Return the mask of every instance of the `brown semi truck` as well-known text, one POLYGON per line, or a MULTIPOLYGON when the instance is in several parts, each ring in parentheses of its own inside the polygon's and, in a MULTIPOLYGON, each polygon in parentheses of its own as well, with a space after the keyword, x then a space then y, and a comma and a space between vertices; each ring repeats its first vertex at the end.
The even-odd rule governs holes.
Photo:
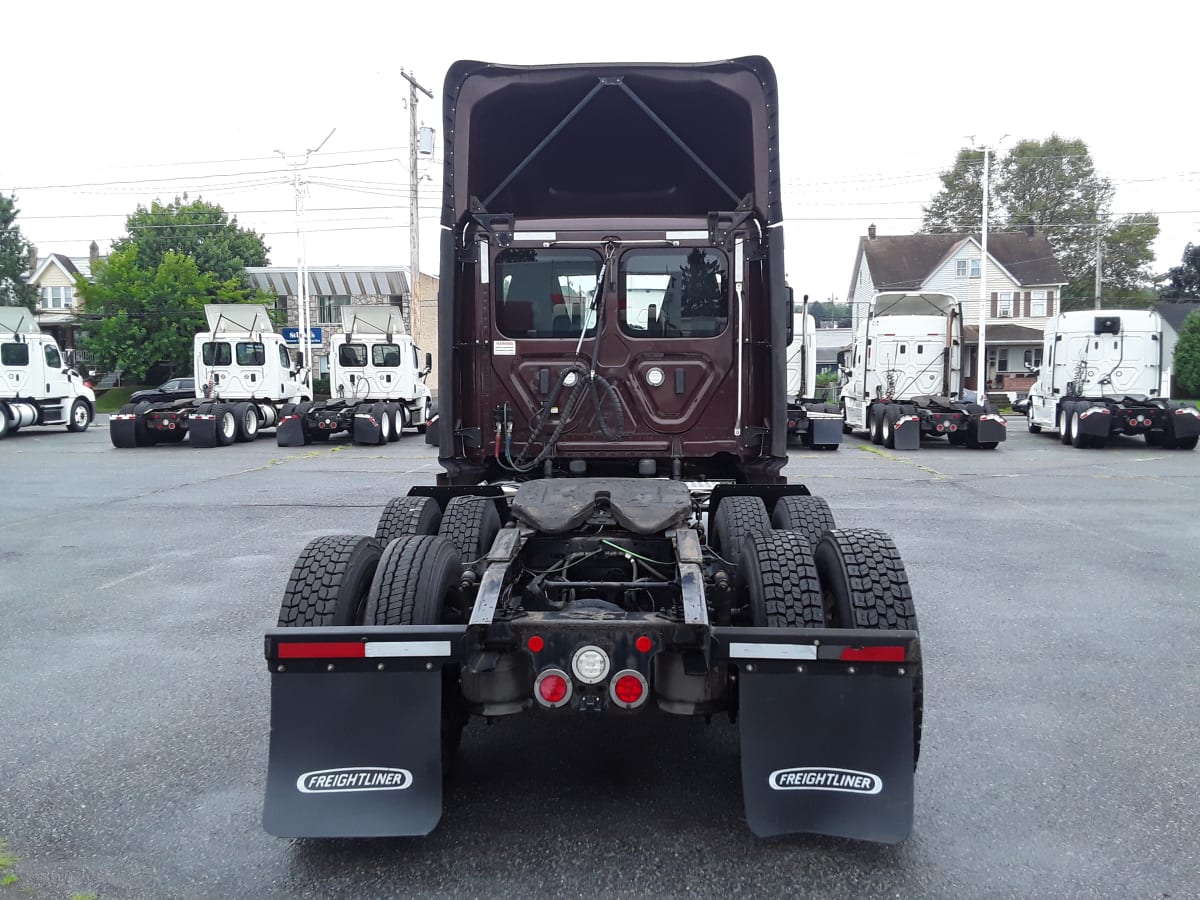
POLYGON ((280 836, 423 835, 441 816, 443 778, 466 724, 508 715, 621 717, 631 740, 638 740, 639 716, 652 707, 682 716, 730 715, 740 729, 745 820, 758 835, 810 832, 887 842, 903 840, 911 829, 914 771, 921 735, 922 663, 911 592, 896 546, 883 531, 836 528, 828 504, 780 475, 787 460, 786 354, 791 313, 784 276, 776 79, 767 59, 752 57, 703 64, 499 65, 464 60, 451 67, 444 85, 445 170, 439 307, 440 411, 433 427, 444 475, 387 503, 375 534, 319 537, 302 550, 286 589, 277 628, 266 633, 272 724, 264 825, 280 836))

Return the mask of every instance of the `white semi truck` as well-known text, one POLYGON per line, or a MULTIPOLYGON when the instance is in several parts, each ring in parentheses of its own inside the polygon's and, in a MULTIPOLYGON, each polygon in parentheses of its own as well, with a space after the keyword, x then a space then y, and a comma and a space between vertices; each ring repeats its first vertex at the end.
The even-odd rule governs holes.
POLYGON ((432 356, 427 353, 422 368, 417 347, 407 332, 399 309, 393 306, 362 306, 346 306, 341 309, 343 333, 330 338, 330 385, 333 396, 328 400, 301 404, 290 410, 275 434, 279 446, 298 446, 314 441, 323 441, 340 432, 348 432, 356 443, 377 444, 397 440, 407 425, 425 434, 432 396, 424 381, 432 366, 432 356))
POLYGON ((954 295, 932 292, 885 292, 874 295, 870 310, 857 327, 844 374, 841 400, 846 432, 867 431, 873 442, 893 449, 918 450, 921 438, 946 437, 951 444, 993 450, 1006 438, 1006 420, 995 409, 962 400, 962 313, 954 295))
POLYGON ((197 397, 192 399, 128 404, 110 417, 110 436, 114 447, 129 448, 181 442, 186 437, 195 447, 213 447, 254 440, 262 428, 277 427, 283 416, 299 403, 309 400, 302 376, 303 360, 293 356, 282 336, 275 332, 264 305, 258 304, 209 304, 204 308, 209 330, 195 335, 193 361, 197 397))
POLYGON ((788 429, 790 437, 799 438, 803 445, 819 449, 836 450, 842 441, 842 416, 837 405, 817 397, 816 380, 816 321, 808 311, 808 296, 804 295, 802 305, 793 308, 793 318, 787 360, 788 429))
POLYGON ((54 338, 40 331, 32 312, 22 307, 0 307, 0 439, 22 428, 32 426, 65 425, 72 432, 86 431, 94 417, 95 394, 76 370, 66 364, 54 338))
POLYGON ((1029 394, 1028 429, 1035 434, 1046 429, 1057 430, 1062 442, 1079 448, 1104 446, 1111 434, 1141 435, 1148 445, 1174 449, 1194 450, 1200 435, 1200 410, 1170 401, 1170 363, 1164 357, 1163 322, 1156 310, 1116 310, 1063 312, 1051 320, 1045 329, 1042 364, 1029 394))

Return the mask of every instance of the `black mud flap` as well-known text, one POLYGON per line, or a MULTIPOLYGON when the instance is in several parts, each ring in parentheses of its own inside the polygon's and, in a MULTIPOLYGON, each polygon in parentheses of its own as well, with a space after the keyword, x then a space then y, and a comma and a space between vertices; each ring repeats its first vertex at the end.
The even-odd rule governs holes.
POLYGON ((884 843, 899 843, 910 835, 913 815, 913 683, 910 677, 894 674, 798 674, 792 667, 763 671, 761 664, 741 667, 739 716, 743 792, 747 824, 759 838, 798 833, 813 833, 884 843))
POLYGON ((1183 440, 1200 435, 1200 418, 1185 409, 1176 409, 1171 411, 1169 420, 1171 432, 1176 440, 1183 440))
POLYGON ((827 447, 835 449, 842 443, 843 432, 842 428, 843 422, 840 418, 809 419, 809 432, 811 444, 816 447, 827 447))
POLYGON ((1007 433, 1005 419, 995 414, 986 414, 974 420, 975 435, 974 440, 980 443, 996 443, 1005 441, 1007 433))
POLYGON ((109 419, 110 439, 115 448, 134 448, 138 447, 136 429, 136 415, 130 414, 112 414, 109 419))
POLYGON ((381 425, 371 412, 356 412, 353 416, 353 440, 355 444, 377 445, 381 443, 381 425))
POLYGON ((893 436, 894 450, 916 450, 920 448, 920 420, 914 415, 902 415, 893 427, 893 436))
POLYGON ((1086 415, 1080 415, 1079 426, 1079 433, 1085 436, 1105 438, 1109 436, 1112 425, 1112 415, 1109 409, 1101 407, 1093 407, 1089 410, 1084 410, 1086 415))
POLYGON ((284 447, 297 447, 305 445, 305 436, 304 421, 301 416, 292 414, 284 417, 276 427, 276 436, 277 446, 284 447))
POLYGON ((193 447, 204 448, 217 447, 217 417, 210 412, 206 411, 190 415, 188 425, 188 440, 193 447))
POLYGON ((280 837, 352 837, 419 836, 429 834, 440 820, 442 809, 441 699, 442 673, 434 671, 277 672, 272 674, 270 747, 263 821, 265 831, 280 837))

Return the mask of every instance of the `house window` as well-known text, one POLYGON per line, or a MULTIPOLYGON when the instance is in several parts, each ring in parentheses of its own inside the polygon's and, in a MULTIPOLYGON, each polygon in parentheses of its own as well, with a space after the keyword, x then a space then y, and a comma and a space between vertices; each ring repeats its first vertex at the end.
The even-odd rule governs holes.
POLYGON ((1043 290, 1036 290, 1031 292, 1030 313, 1031 316, 1043 316, 1047 315, 1047 291, 1043 290))
POLYGON ((1031 366, 1036 368, 1041 366, 1042 362, 1042 348, 1027 349, 1024 352, 1024 365, 1031 366))
POLYGON ((73 307, 74 288, 70 286, 44 286, 40 289, 41 297, 41 308, 46 309, 69 309, 73 307))
POLYGON ((274 307, 276 311, 287 312, 290 299, 288 295, 277 295, 274 307))
POLYGON ((956 278, 966 278, 968 273, 968 264, 966 259, 961 259, 956 261, 956 278))
POLYGON ((975 279, 981 277, 981 267, 979 259, 972 259, 969 261, 970 267, 970 278, 975 279))
POLYGON ((318 321, 322 324, 337 324, 340 320, 340 307, 351 305, 349 295, 318 295, 318 321))
POLYGON ((1002 372, 1008 372, 1008 348, 999 348, 997 354, 997 371, 1002 372))
POLYGON ((1000 292, 998 296, 998 302, 997 311, 998 317, 1013 317, 1013 297, 1012 292, 1000 292))

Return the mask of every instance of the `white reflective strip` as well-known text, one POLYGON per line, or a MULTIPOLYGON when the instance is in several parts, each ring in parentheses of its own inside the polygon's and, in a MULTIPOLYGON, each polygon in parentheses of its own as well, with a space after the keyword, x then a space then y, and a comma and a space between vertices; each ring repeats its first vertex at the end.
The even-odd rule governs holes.
POLYGON ((667 240, 707 240, 709 236, 708 231, 668 231, 664 233, 667 240))
POLYGON ((365 647, 365 656, 369 658, 380 657, 449 657, 451 653, 451 646, 449 641, 398 641, 394 642, 366 642, 365 647))
POLYGON ((817 646, 808 644, 804 645, 760 643, 731 643, 729 653, 730 658, 787 659, 817 660, 817 646))
POLYGON ((518 241, 556 241, 557 237, 556 232, 518 232, 514 233, 514 239, 518 241))

